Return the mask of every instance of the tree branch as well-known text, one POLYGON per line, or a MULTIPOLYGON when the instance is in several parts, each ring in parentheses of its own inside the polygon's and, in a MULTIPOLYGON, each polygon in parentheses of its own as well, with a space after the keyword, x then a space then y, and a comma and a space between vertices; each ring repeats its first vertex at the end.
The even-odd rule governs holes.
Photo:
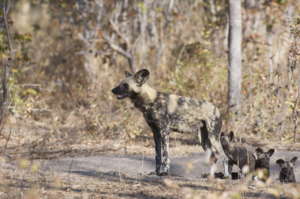
POLYGON ((115 23, 114 23, 112 19, 109 20, 109 21, 112 28, 115 33, 123 40, 124 40, 127 46, 130 47, 130 44, 129 39, 122 34, 115 23))
POLYGON ((11 54, 12 52, 12 45, 10 33, 9 28, 8 22, 7 18, 10 7, 10 0, 6 0, 8 1, 5 1, 3 8, 3 15, 5 27, 7 39, 8 39, 8 44, 10 52, 11 54))
POLYGON ((110 37, 106 34, 103 34, 103 37, 112 49, 121 55, 125 57, 128 61, 131 72, 135 72, 136 71, 135 69, 133 57, 131 53, 127 51, 126 51, 122 48, 114 43, 110 37))

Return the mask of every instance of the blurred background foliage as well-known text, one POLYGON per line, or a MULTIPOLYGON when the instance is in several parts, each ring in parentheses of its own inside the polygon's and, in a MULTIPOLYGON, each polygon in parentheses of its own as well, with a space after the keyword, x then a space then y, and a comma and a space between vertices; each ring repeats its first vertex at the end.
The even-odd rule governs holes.
MULTIPOLYGON (((30 146, 29 150, 50 150, 59 146, 76 148, 77 144, 98 143, 106 139, 116 139, 125 144, 151 134, 141 115, 128 100, 118 101, 111 95, 111 90, 124 76, 124 70, 130 70, 130 60, 136 69, 146 68, 151 71, 150 83, 157 89, 197 98, 202 98, 213 102, 220 108, 224 117, 224 130, 232 129, 226 123, 227 97, 227 34, 228 30, 227 1, 223 0, 163 0, 159 1, 149 0, 78 0, 74 1, 54 0, 11 0, 8 22, 12 45, 12 52, 10 52, 2 13, 0 23, 0 56, 2 60, 12 57, 12 63, 10 67, 9 84, 10 100, 8 121, 1 133, 1 142, 8 143, 8 148, 30 146)), ((300 2, 292 0, 266 0, 260 1, 244 0, 243 5, 243 62, 242 113, 235 133, 287 144, 292 141, 299 141, 299 104, 300 18, 300 2)))

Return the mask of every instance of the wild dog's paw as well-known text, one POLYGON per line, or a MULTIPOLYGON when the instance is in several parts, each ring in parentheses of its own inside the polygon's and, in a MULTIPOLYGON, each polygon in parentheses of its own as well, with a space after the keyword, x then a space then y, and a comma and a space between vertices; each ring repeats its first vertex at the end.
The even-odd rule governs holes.
POLYGON ((165 176, 169 175, 169 169, 167 168, 161 167, 161 168, 156 170, 156 175, 161 176, 165 176))
POLYGON ((238 172, 232 172, 231 175, 231 179, 234 180, 240 179, 241 177, 238 172))
POLYGON ((150 176, 153 175, 157 175, 157 172, 156 171, 152 171, 146 174, 150 176))
POLYGON ((170 174, 167 172, 161 172, 157 175, 160 176, 168 176, 170 174))
POLYGON ((224 173, 220 172, 215 172, 214 175, 215 178, 224 179, 225 179, 225 177, 224 173))

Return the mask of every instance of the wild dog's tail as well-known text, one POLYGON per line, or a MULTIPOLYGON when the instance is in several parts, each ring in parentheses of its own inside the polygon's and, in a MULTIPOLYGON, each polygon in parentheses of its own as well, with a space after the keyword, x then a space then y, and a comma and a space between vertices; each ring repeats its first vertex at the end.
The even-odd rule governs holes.
POLYGON ((207 127, 207 121, 203 120, 201 120, 202 125, 201 126, 201 144, 204 150, 206 151, 207 147, 208 148, 214 147, 214 145, 219 143, 219 138, 222 126, 222 120, 221 116, 217 118, 210 124, 210 128, 207 127), (216 143, 211 143, 213 142, 218 142, 216 143), (210 129, 210 132, 209 130, 210 129))
POLYGON ((214 141, 215 140, 214 137, 216 136, 211 136, 212 132, 209 132, 208 128, 207 127, 207 123, 204 119, 200 122, 202 123, 201 130, 201 144, 203 148, 206 152, 206 162, 211 165, 210 170, 210 176, 213 177, 215 176, 216 168, 216 163, 218 159, 216 155, 218 152, 219 151, 215 150, 214 141), (214 138, 212 139, 209 138, 214 138))
POLYGON ((207 125, 205 120, 201 120, 202 125, 200 129, 201 131, 201 145, 205 152, 206 151, 208 150, 206 149, 210 149, 212 145, 209 138, 209 132, 207 128, 207 125))
POLYGON ((213 121, 211 125, 210 132, 209 129, 207 127, 207 121, 203 120, 200 122, 202 122, 201 133, 201 144, 204 150, 207 151, 208 149, 211 151, 212 155, 216 157, 216 155, 220 153, 222 149, 221 148, 219 137, 222 126, 222 120, 221 116, 220 116, 213 121))
POLYGON ((220 131, 221 133, 222 123, 222 116, 221 115, 216 119, 216 121, 217 119, 216 124, 214 131, 214 137, 215 135, 217 139, 219 139, 220 131))

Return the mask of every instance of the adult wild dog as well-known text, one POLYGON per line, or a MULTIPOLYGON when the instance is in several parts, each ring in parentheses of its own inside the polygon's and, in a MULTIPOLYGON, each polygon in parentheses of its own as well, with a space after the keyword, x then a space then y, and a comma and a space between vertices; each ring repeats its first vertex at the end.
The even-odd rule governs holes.
MULTIPOLYGON (((216 165, 217 155, 221 149, 221 147, 218 138, 222 123, 219 110, 212 104, 208 102, 166 93, 160 92, 151 87, 147 82, 149 78, 150 73, 147 69, 143 69, 133 74, 126 72, 125 73, 126 78, 116 87, 112 91, 117 97, 119 99, 129 98, 137 109, 139 109, 143 114, 146 121, 150 127, 153 133, 155 144, 155 150, 156 154, 155 158, 156 162, 156 175, 168 175, 170 165, 169 156, 169 135, 171 131, 197 133, 201 144, 203 148, 209 155, 209 159, 211 163, 216 165)), ((213 171, 214 165, 211 167, 211 176, 213 171)))

